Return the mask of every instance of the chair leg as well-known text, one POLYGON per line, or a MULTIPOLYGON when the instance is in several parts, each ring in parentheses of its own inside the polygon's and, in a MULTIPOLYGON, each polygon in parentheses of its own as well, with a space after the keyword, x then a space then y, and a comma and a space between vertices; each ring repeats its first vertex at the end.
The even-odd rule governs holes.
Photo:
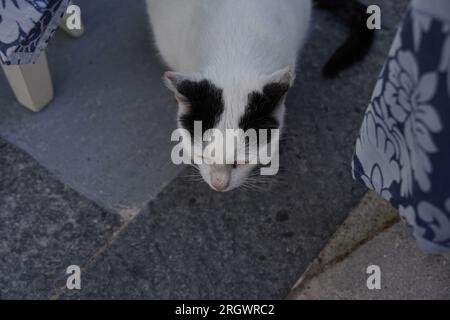
POLYGON ((15 94, 18 101, 23 105, 32 111, 37 112, 41 110, 53 99, 54 95, 53 87, 45 52, 43 52, 40 56, 35 64, 23 65, 1 65, 9 82, 15 94))
POLYGON ((80 8, 78 6, 74 5, 73 6, 69 6, 64 16, 61 20, 59 24, 59 27, 69 35, 72 37, 77 38, 81 37, 84 33, 85 29, 81 16, 80 8), (69 19, 74 19, 72 18, 71 18, 73 14, 77 15, 80 20, 80 27, 78 28, 73 29, 69 29, 68 25, 71 21, 68 22, 69 19))

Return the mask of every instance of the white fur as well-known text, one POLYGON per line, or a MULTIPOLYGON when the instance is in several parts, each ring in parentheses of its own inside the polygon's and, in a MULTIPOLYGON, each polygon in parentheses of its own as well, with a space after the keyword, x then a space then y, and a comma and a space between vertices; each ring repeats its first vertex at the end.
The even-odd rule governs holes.
MULTIPOLYGON (((294 80, 298 53, 306 38, 311 14, 311 0, 146 0, 157 47, 168 66, 179 75, 197 79, 207 79, 223 90, 225 110, 216 128, 223 130, 230 128, 238 128, 238 122, 245 110, 249 92, 262 90, 265 84, 276 81, 287 81, 291 84, 294 80)), ((252 168, 248 166, 242 166, 233 170, 227 168, 202 165, 200 171, 205 181, 211 186, 216 189, 212 180, 229 179, 227 188, 219 191, 227 191, 239 186, 245 181, 252 168)), ((282 126, 285 107, 283 100, 277 115, 282 126)))

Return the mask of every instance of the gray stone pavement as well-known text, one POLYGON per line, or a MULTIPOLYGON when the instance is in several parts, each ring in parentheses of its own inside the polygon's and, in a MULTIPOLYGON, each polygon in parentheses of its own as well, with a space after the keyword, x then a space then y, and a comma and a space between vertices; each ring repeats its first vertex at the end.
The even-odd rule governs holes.
POLYGON ((368 191, 357 206, 353 208, 346 219, 340 226, 323 249, 308 267, 294 287, 288 297, 290 299, 295 299, 301 295, 310 281, 335 265, 348 258, 355 250, 387 229, 400 220, 398 212, 392 206, 373 191, 368 191))
POLYGON ((50 293, 65 282, 65 269, 72 264, 81 265, 109 240, 112 234, 123 225, 119 216, 110 214, 90 201, 85 199, 58 181, 29 156, 10 145, 0 138, 0 299, 47 299, 50 293))
POLYGON ((101 11, 98 2, 78 1, 87 13, 88 34, 76 41, 57 36, 49 50, 58 97, 44 113, 32 115, 19 108, 2 79, 0 85, 0 135, 35 157, 49 172, 8 143, 0 152, 12 159, 26 158, 32 168, 28 176, 21 176, 20 161, 11 160, 0 166, 0 222, 2 271, 0 277, 2 298, 22 297, 87 298, 284 298, 299 277, 324 246, 352 208, 359 202, 365 190, 351 180, 350 161, 356 136, 376 79, 407 1, 380 1, 386 20, 371 54, 364 62, 331 81, 321 80, 320 69, 347 32, 338 21, 322 13, 317 14, 299 69, 298 80, 287 101, 289 107, 281 157, 282 173, 263 186, 264 191, 215 193, 204 184, 189 182, 184 173, 172 181, 181 168, 165 167, 170 148, 159 137, 154 145, 146 146, 146 134, 168 130, 174 112, 165 107, 170 96, 156 80, 164 69, 151 54, 151 43, 145 34, 142 1, 125 2, 113 0, 101 11), (64 291, 64 270, 70 264, 83 266, 82 291, 64 291), (40 186, 34 179, 42 180, 41 184, 58 184, 58 188, 40 193, 29 186, 40 186), (2 177, 13 174, 19 187, 15 188, 2 177), (15 205, 8 204, 11 197, 18 198, 15 205), (55 199, 56 210, 52 210, 51 199, 55 199), (155 109, 150 112, 144 111, 147 105, 155 109), (108 37, 117 38, 117 47, 108 37), (154 176, 155 168, 164 174, 154 176), (81 192, 82 196, 62 184, 81 192), (33 197, 22 196, 31 191, 33 197))
POLYGON ((407 229, 400 221, 398 211, 392 208, 389 203, 373 192, 368 192, 357 206, 352 210, 347 218, 299 280, 289 295, 289 299, 307 300, 334 299, 450 299, 450 255, 430 255, 420 251, 413 239, 408 233, 407 229), (367 268, 374 265, 380 267, 381 285, 379 290, 369 290, 366 283, 368 278, 367 268))
POLYGON ((4 79, 0 76, 0 136, 20 147, 35 158, 65 183, 107 209, 127 218, 134 216, 171 180, 180 173, 181 167, 174 166, 169 158, 172 146, 170 136, 176 124, 176 107, 171 96, 161 80, 165 69, 152 46, 145 8, 144 1, 97 0, 93 1, 79 1, 87 31, 80 39, 72 39, 60 30, 47 50, 56 93, 55 99, 42 113, 35 114, 21 107, 14 99, 4 79))
POLYGON ((371 299, 420 300, 427 299, 450 300, 450 255, 432 255, 421 252, 407 232, 405 227, 402 223, 398 223, 352 252, 350 256, 327 269, 306 282, 303 289, 296 293, 293 298, 304 300, 309 299, 371 299), (366 272, 367 266, 375 265, 380 268, 381 289, 377 290, 369 290, 366 283, 369 276, 366 272))

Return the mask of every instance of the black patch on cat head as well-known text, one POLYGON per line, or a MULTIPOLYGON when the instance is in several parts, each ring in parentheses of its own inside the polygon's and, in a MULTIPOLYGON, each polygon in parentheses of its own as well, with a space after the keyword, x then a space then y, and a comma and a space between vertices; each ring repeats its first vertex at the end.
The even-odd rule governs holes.
POLYGON ((202 121, 202 128, 203 132, 214 127, 217 123, 224 109, 224 105, 222 93, 222 90, 218 88, 209 81, 205 80, 197 82, 186 80, 178 84, 177 91, 188 100, 188 111, 179 117, 179 121, 182 127, 187 130, 193 135, 194 133, 194 121, 202 121))
POLYGON ((265 86, 262 92, 253 92, 249 94, 246 110, 240 120, 239 125, 244 131, 251 129, 259 130, 260 129, 279 129, 279 121, 275 118, 274 114, 282 99, 289 89, 289 85, 285 83, 272 83, 265 86))

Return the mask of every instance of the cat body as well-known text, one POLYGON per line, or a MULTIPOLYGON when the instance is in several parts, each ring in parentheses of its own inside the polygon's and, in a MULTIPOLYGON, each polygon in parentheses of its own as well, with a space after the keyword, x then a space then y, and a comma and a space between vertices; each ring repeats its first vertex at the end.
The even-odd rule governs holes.
MULTIPOLYGON (((173 91, 179 107, 178 120, 180 129, 193 133, 194 123, 200 121, 204 130, 212 129, 223 131, 230 129, 278 130, 282 130, 285 111, 285 96, 294 81, 299 53, 307 37, 312 14, 312 0, 147 0, 147 6, 156 45, 163 59, 172 70, 163 76, 168 88, 173 91)), ((229 164, 199 164, 198 169, 203 178, 214 190, 224 192, 243 185, 257 165, 239 161, 229 164)), ((343 8, 325 0, 319 0, 327 8, 343 8)), ((275 151, 278 144, 277 138, 269 142, 275 151)), ((193 140, 188 140, 186 150, 197 143, 193 140)), ((246 139, 242 134, 239 139, 246 139)), ((191 154, 190 157, 200 156, 191 154)))
POLYGON ((149 13, 157 46, 165 62, 175 71, 187 74, 199 73, 217 84, 230 85, 233 81, 244 82, 244 78, 266 76, 287 67, 295 70, 298 52, 307 35, 312 6, 310 0, 221 0, 217 1, 203 0, 147 0, 149 13))

